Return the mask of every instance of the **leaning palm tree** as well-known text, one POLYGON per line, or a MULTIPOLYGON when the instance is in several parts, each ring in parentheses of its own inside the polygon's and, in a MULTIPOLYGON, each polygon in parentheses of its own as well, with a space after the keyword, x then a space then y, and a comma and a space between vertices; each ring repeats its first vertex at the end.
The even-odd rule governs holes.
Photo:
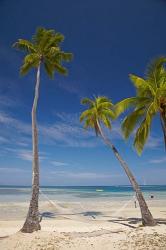
POLYGON ((121 101, 115 105, 117 117, 118 116, 130 108, 130 112, 124 119, 122 123, 122 131, 124 135, 125 139, 128 139, 131 134, 136 130, 134 142, 134 146, 139 154, 141 154, 145 144, 146 144, 150 131, 153 118, 155 117, 158 113, 160 117, 161 127, 163 134, 165 146, 166 149, 166 70, 163 64, 166 62, 166 58, 162 57, 156 59, 148 66, 145 78, 141 78, 137 76, 131 74, 130 78, 135 87, 137 92, 135 97, 128 98, 121 101))
POLYGON ((28 213, 24 224, 21 230, 23 232, 29 233, 35 231, 40 230, 40 220, 38 207, 39 191, 39 167, 38 144, 38 133, 36 117, 36 113, 39 95, 40 75, 41 66, 43 65, 47 74, 51 78, 53 78, 55 72, 65 75, 67 74, 67 69, 62 65, 63 61, 70 61, 73 54, 62 51, 60 46, 64 39, 63 35, 52 30, 48 30, 44 28, 38 28, 35 34, 30 41, 22 39, 19 39, 13 46, 18 49, 23 51, 25 54, 24 60, 20 70, 21 75, 26 75, 33 67, 37 72, 34 99, 32 109, 32 142, 33 154, 32 177, 32 194, 29 207, 28 213))
POLYGON ((99 96, 99 97, 93 99, 85 98, 82 100, 82 104, 88 106, 88 109, 81 113, 80 120, 82 123, 84 120, 84 127, 85 129, 90 128, 94 129, 96 133, 96 135, 101 137, 107 146, 112 149, 113 152, 120 163, 125 172, 128 177, 131 184, 133 188, 136 193, 136 196, 138 200, 141 212, 142 218, 142 224, 146 226, 152 226, 156 225, 156 223, 152 216, 152 215, 149 210, 144 198, 139 186, 136 180, 131 171, 124 160, 120 156, 118 151, 112 143, 110 139, 107 137, 102 128, 103 124, 106 128, 111 129, 111 119, 115 119, 115 115, 113 106, 112 102, 108 98, 103 96, 99 96))

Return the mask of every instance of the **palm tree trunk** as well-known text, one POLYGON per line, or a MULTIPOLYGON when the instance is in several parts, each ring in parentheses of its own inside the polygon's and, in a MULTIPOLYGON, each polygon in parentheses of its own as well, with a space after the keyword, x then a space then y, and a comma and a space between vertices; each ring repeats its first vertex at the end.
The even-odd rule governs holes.
POLYGON ((21 230, 21 232, 27 233, 31 233, 33 232, 41 229, 39 217, 38 203, 39 197, 39 166, 38 147, 38 133, 36 117, 36 112, 39 94, 40 74, 40 62, 37 71, 37 77, 35 89, 35 95, 32 110, 32 141, 33 155, 32 174, 32 194, 31 198, 28 212, 25 223, 24 224, 21 230))
POLYGON ((152 215, 148 208, 148 207, 142 193, 140 188, 135 178, 131 172, 125 161, 123 160, 119 154, 119 153, 115 147, 111 142, 105 135, 102 130, 100 125, 98 121, 98 123, 99 131, 102 138, 107 146, 109 146, 112 150, 116 157, 119 161, 129 179, 130 182, 136 194, 137 199, 140 207, 142 218, 142 224, 145 226, 155 226, 156 224, 155 220, 154 220, 152 215))
POLYGON ((164 112, 160 112, 160 120, 163 133, 164 137, 165 149, 166 151, 166 118, 164 112))

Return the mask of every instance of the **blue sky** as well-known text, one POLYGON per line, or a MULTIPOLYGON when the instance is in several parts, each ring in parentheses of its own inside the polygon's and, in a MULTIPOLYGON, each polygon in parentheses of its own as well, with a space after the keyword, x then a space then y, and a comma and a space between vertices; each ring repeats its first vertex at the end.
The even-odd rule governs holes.
MULTIPOLYGON (((79 122, 79 114, 83 109, 80 104, 80 99, 85 96, 100 95, 106 95, 116 102, 124 98, 134 95, 135 91, 128 77, 129 72, 142 76, 149 61, 156 56, 166 54, 166 36, 165 29, 166 17, 165 13, 166 5, 165 0, 141 0, 137 1, 129 0, 124 1, 118 0, 90 0, 73 0, 69 1, 65 0, 30 1, 20 0, 15 1, 1 0, 0 5, 0 130, 0 185, 7 184, 31 185, 31 109, 33 97, 35 80, 35 72, 31 71, 26 77, 19 77, 19 68, 24 56, 10 47, 19 38, 30 39, 38 26, 55 29, 65 35, 63 46, 64 50, 74 52, 74 61, 68 65, 69 71, 69 77, 55 76, 55 80, 49 80, 42 70, 40 96, 38 114, 41 173, 41 185, 103 185, 128 184, 128 180, 113 154, 91 131, 85 132, 79 122)), ((166 158, 159 121, 157 117, 153 124, 151 136, 141 157, 138 156, 132 147, 131 141, 124 143, 120 131, 120 125, 118 121, 113 124, 113 130, 111 136, 112 140, 137 177, 139 183, 156 184, 166 184, 166 158)))

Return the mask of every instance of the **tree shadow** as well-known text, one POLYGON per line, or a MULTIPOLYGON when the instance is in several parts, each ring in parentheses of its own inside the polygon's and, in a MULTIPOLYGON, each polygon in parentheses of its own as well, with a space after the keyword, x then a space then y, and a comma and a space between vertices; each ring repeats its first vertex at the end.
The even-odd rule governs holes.
POLYGON ((156 218, 158 219, 155 219, 157 223, 158 224, 162 224, 166 225, 166 219, 160 218, 156 218))
POLYGON ((40 216, 43 218, 53 218, 58 217, 54 214, 56 213, 48 212, 42 212, 44 213, 40 213, 40 216))
POLYGON ((10 236, 2 236, 1 235, 0 240, 2 240, 9 237, 10 236))
POLYGON ((119 217, 116 219, 111 219, 107 221, 110 222, 122 225, 129 227, 133 229, 134 229, 137 227, 129 224, 135 224, 136 224, 135 220, 134 223, 133 222, 132 220, 132 222, 128 222, 128 219, 127 219, 120 217, 119 219, 119 217))
MULTIPOLYGON (((103 213, 98 211, 87 211, 75 213, 55 213, 46 211, 42 213, 40 213, 41 218, 51 218, 49 219, 57 218, 60 216, 68 216, 81 215, 85 217, 92 217, 93 219, 97 219, 98 216, 108 217, 111 218, 107 220, 107 222, 110 222, 123 225, 133 229, 138 227, 138 223, 139 225, 142 220, 141 219, 141 218, 132 217, 126 218, 122 217, 112 218, 109 216, 103 215, 103 213)), ((157 223, 158 224, 162 224, 166 225, 166 219, 161 218, 157 218, 155 219, 157 223)))
POLYGON ((140 218, 130 217, 132 218, 127 218, 128 223, 131 224, 137 224, 143 220, 140 218))
POLYGON ((84 216, 90 216, 94 219, 96 219, 96 217, 102 215, 102 213, 101 212, 93 211, 88 211, 80 213, 81 214, 84 216))
POLYGON ((57 218, 59 216, 63 216, 82 215, 86 217, 90 216, 91 217, 94 219, 96 219, 97 216, 102 215, 102 213, 97 211, 88 211, 77 213, 57 213, 49 212, 45 211, 47 212, 40 213, 40 216, 43 218, 57 218))
MULTIPOLYGON (((137 218, 133 217, 129 218, 118 217, 117 219, 111 219, 107 221, 112 222, 114 223, 123 225, 127 226, 131 228, 136 228, 138 227, 133 225, 136 225, 142 221, 142 219, 141 218, 137 218)), ((166 219, 160 218, 155 218, 155 222, 156 221, 158 225, 162 224, 166 225, 166 219)))
MULTIPOLYGON (((141 218, 128 218, 127 220, 129 224, 136 224, 142 221, 141 218)), ((162 224, 166 225, 166 219, 162 218, 154 218, 157 223, 158 224, 162 224)))

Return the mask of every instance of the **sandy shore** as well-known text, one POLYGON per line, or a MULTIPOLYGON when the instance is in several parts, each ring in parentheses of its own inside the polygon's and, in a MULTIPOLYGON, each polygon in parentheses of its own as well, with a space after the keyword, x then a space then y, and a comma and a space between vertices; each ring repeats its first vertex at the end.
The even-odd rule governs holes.
POLYGON ((28 205, 29 204, 23 202, 15 203, 8 202, 0 204, 0 250, 25 250, 33 249, 31 250, 65 250, 69 249, 74 250, 89 250, 93 249, 100 250, 141 250, 145 249, 154 250, 166 250, 166 201, 150 200, 148 203, 154 216, 158 222, 158 226, 149 228, 149 227, 144 228, 140 226, 140 215, 139 208, 135 208, 133 201, 97 202, 73 202, 67 203, 53 201, 55 202, 49 203, 48 201, 40 203, 40 210, 43 217, 41 224, 42 230, 31 234, 25 234, 18 232, 24 221, 28 205))

